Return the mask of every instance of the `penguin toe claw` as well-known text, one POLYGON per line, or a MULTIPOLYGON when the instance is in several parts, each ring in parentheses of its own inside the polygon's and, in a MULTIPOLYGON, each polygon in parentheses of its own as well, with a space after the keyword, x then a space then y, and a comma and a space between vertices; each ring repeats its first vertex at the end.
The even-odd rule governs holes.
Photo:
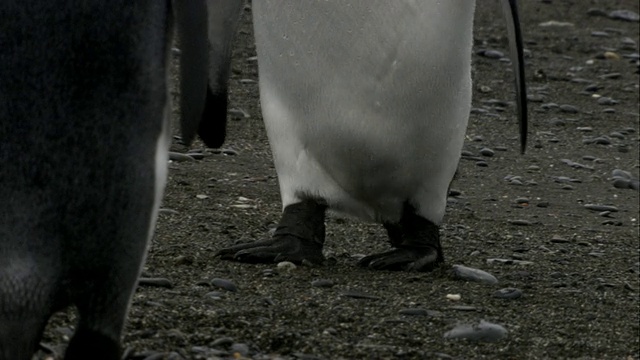
POLYGON ((440 250, 430 247, 420 247, 412 248, 408 247, 406 248, 401 248, 378 254, 369 255, 359 260, 358 265, 378 270, 405 271, 423 271, 421 272, 431 271, 437 267, 443 261, 440 250))
POLYGON ((217 254, 221 259, 228 260, 233 260, 246 263, 272 263, 284 261, 289 261, 299 265, 307 262, 313 264, 322 264, 325 259, 322 253, 322 245, 309 241, 295 237, 282 236, 276 238, 237 245, 221 249, 217 254))

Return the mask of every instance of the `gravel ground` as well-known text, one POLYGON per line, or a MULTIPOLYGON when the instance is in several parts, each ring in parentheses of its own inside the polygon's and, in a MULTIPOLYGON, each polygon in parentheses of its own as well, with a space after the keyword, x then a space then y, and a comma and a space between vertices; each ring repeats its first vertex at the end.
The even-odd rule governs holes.
MULTIPOLYGON (((228 136, 224 149, 214 151, 196 143, 189 151, 200 153, 200 160, 171 163, 166 196, 143 276, 152 280, 139 287, 134 298, 124 339, 127 359, 419 359, 436 358, 477 359, 539 359, 548 358, 639 359, 639 254, 637 177, 639 169, 638 4, 636 0, 521 1, 521 16, 527 51, 527 75, 530 97, 530 143, 526 155, 520 155, 512 94, 512 74, 507 63, 488 55, 509 51, 500 5, 495 1, 479 1, 476 17, 474 67, 474 100, 466 145, 452 192, 442 231, 446 265, 432 273, 379 272, 355 267, 357 256, 388 249, 382 226, 329 217, 325 250, 331 264, 319 268, 240 264, 215 258, 216 251, 235 242, 263 239, 278 220, 281 208, 276 175, 259 110, 256 60, 248 6, 245 11, 234 55, 228 136), (451 273, 454 263, 485 271, 498 278, 498 283, 459 280, 451 273), (460 326, 481 324, 488 341, 445 338, 445 333, 460 326), (634 13, 610 13, 615 10, 628 10, 634 13)), ((60 355, 74 326, 74 311, 55 315, 42 342, 60 355)), ((41 350, 37 359, 60 357, 41 350)))

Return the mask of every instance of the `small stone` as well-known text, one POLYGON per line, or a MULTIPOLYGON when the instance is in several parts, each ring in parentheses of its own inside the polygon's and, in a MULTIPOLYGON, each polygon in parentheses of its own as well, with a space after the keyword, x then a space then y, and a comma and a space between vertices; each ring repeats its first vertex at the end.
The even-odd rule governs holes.
POLYGON ((447 294, 446 297, 449 300, 453 301, 457 301, 461 300, 461 295, 459 294, 447 294))
POLYGON ((463 305, 453 305, 455 306, 451 306, 450 309, 460 311, 466 311, 468 312, 477 310, 477 308, 473 306, 463 305))
POLYGON ((209 197, 208 195, 203 194, 199 194, 195 196, 197 197, 196 198, 201 200, 206 199, 210 198, 209 197))
POLYGON ((594 8, 592 8, 587 11, 587 15, 592 16, 596 16, 605 17, 609 15, 603 10, 594 8))
POLYGON ((214 286, 231 292, 236 292, 238 289, 236 285, 231 281, 225 279, 216 278, 212 279, 210 283, 214 286))
POLYGON ((615 10, 610 12, 609 12, 608 16, 612 19, 632 22, 636 22, 640 21, 640 15, 630 10, 615 10))
POLYGON ((233 355, 233 357, 237 359, 241 357, 246 357, 250 354, 249 353, 250 350, 248 345, 243 343, 235 343, 231 345, 230 350, 230 351, 233 355))
POLYGON ((521 290, 516 288, 504 288, 496 291, 493 295, 494 297, 504 299, 516 299, 522 297, 523 294, 521 290))
POLYGON ((399 314, 401 315, 416 316, 433 316, 437 313, 434 311, 421 308, 406 308, 404 309, 399 310, 399 314))
POLYGON ((614 212, 618 212, 618 208, 614 206, 595 204, 585 204, 584 207, 585 208, 589 210, 601 212, 606 211, 614 212))
POLYGON ((485 271, 460 265, 453 265, 451 269, 451 273, 454 278, 465 280, 472 281, 480 282, 488 284, 496 284, 499 282, 497 278, 491 274, 485 271))
POLYGON ((477 53, 480 55, 491 59, 499 59, 504 57, 504 53, 501 52, 497 50, 481 50, 477 53))
POLYGON ((521 219, 516 219, 514 220, 508 220, 508 223, 512 225, 523 226, 528 226, 533 224, 530 221, 521 219))
POLYGON ((283 262, 279 262, 276 266, 279 271, 283 271, 288 272, 296 269, 297 267, 295 264, 289 261, 281 261, 283 262))
POLYGON ((344 291, 341 295, 345 297, 348 297, 356 299, 357 299, 380 300, 381 298, 377 296, 368 294, 360 291, 354 290, 346 290, 348 291, 344 291))
POLYGON ((559 108, 562 112, 569 113, 577 113, 579 112, 578 108, 572 105, 564 104, 562 105, 560 105, 559 108))
POLYGON ((569 240, 564 238, 558 235, 553 235, 550 241, 553 243, 568 243, 571 241, 569 240))
POLYGON ((161 287, 166 288, 172 288, 173 286, 170 280, 169 280, 165 278, 153 278, 141 277, 138 281, 138 285, 141 286, 161 287))
POLYGON ((312 281, 311 284, 314 287, 326 288, 330 288, 334 286, 334 282, 330 280, 326 279, 319 279, 312 281))
POLYGON ((493 150, 489 148, 483 148, 479 151, 482 156, 491 157, 495 154, 493 150))
POLYGON ((444 334, 444 339, 467 339, 472 341, 489 342, 496 342, 504 338, 508 335, 508 331, 503 326, 485 321, 482 321, 477 325, 463 324, 459 325, 444 334))
POLYGON ((169 152, 169 160, 178 162, 182 162, 195 161, 196 159, 189 155, 176 152, 169 152))
POLYGON ((610 34, 604 31, 592 31, 591 34, 592 37, 609 37, 610 35, 610 34))
POLYGON ((600 105, 614 105, 619 103, 619 102, 609 97, 600 97, 599 99, 598 97, 597 103, 600 105))

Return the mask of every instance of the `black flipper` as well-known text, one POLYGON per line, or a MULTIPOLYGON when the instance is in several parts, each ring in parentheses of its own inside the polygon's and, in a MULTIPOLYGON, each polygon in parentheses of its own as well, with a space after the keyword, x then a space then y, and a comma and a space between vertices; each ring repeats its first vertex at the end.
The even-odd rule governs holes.
POLYGON ((180 119, 182 138, 183 142, 188 145, 192 142, 198 129, 205 106, 208 78, 208 43, 207 38, 208 28, 207 5, 204 0, 173 0, 173 10, 181 54, 180 59, 180 83, 179 87, 180 97, 180 119))
POLYGON ((208 31, 207 35, 208 41, 208 86, 206 92, 205 104, 198 128, 198 134, 208 147, 215 148, 221 147, 224 142, 226 135, 227 112, 228 102, 228 86, 230 74, 233 42, 244 4, 244 0, 207 0, 208 12, 208 31))
POLYGON ((502 2, 507 24, 507 28, 509 37, 511 59, 514 68, 515 78, 517 109, 519 124, 519 128, 521 147, 521 154, 525 152, 527 140, 528 128, 527 93, 526 87, 524 66, 523 45, 521 30, 516 0, 503 0, 502 2))
POLYGON ((287 206, 284 210, 282 217, 272 238, 251 243, 237 245, 220 250, 217 255, 224 259, 250 263, 271 263, 283 261, 288 261, 298 264, 305 262, 318 265, 324 262, 322 250, 325 237, 325 216, 326 206, 314 200, 305 200, 305 201, 287 206))

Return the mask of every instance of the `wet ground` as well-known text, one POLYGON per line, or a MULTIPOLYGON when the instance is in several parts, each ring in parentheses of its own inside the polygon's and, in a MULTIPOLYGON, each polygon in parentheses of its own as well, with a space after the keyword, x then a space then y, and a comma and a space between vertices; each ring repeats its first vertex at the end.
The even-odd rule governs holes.
MULTIPOLYGON (((256 65, 249 6, 245 10, 234 54, 228 139, 222 151, 206 150, 196 143, 190 151, 201 151, 201 160, 171 163, 166 194, 143 276, 160 279, 156 284, 141 286, 135 294, 124 339, 128 359, 381 359, 476 358, 542 359, 546 358, 639 359, 639 282, 638 191, 631 188, 639 170, 638 22, 610 18, 611 10, 640 11, 636 0, 525 1, 521 1, 521 16, 527 52, 527 75, 530 97, 530 143, 526 154, 520 156, 512 93, 512 73, 507 62, 474 53, 474 99, 467 140, 441 232, 447 265, 432 273, 403 273, 366 270, 355 266, 357 256, 387 249, 386 236, 381 226, 332 217, 328 220, 325 251, 332 264, 318 268, 243 264, 219 260, 214 255, 221 248, 238 242, 263 239, 278 220, 281 208, 276 175, 259 109, 256 65), (481 320, 500 325, 509 333, 497 342, 445 339, 443 334, 461 324, 479 324, 481 320), (450 265, 460 264, 490 272, 500 281, 496 284, 462 281, 450 275, 450 265), (518 298, 496 298, 497 290, 513 287, 522 293, 518 298)), ((479 1, 476 18, 474 51, 493 50, 509 52, 500 4, 495 1, 479 1)), ((75 314, 71 311, 54 316, 43 341, 60 352, 73 329, 75 314)))

